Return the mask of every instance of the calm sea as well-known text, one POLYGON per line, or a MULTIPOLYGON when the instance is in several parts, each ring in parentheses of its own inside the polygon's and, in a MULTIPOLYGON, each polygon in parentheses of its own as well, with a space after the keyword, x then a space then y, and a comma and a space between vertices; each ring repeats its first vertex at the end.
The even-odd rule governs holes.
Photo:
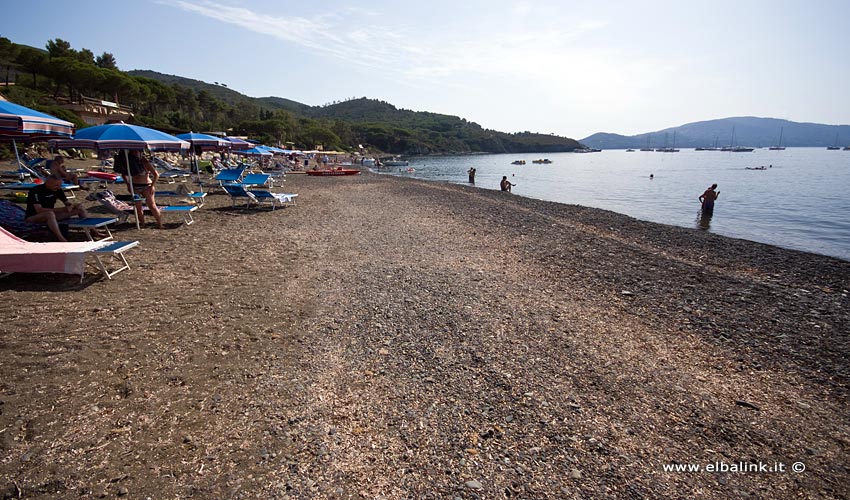
POLYGON ((705 230, 724 235, 833 256, 850 261, 850 151, 829 151, 824 148, 790 148, 783 151, 758 149, 750 153, 739 153, 685 150, 678 153, 666 153, 614 150, 586 154, 564 153, 461 156, 413 158, 409 164, 416 172, 406 173, 404 168, 384 169, 393 174, 454 183, 467 183, 467 169, 477 168, 476 187, 496 190, 504 174, 514 183, 513 194, 545 200, 606 209, 644 220, 705 230), (711 220, 700 220, 698 196, 712 183, 717 183, 720 194, 711 220), (531 164, 537 158, 548 158, 554 163, 546 165, 531 164), (511 165, 512 160, 526 160, 526 166, 511 165), (760 166, 769 167, 765 170, 747 170, 760 166))

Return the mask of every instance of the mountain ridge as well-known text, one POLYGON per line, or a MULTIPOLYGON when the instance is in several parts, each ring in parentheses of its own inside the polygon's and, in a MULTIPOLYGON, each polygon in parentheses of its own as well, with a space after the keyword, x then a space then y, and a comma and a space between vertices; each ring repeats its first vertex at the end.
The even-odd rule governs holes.
POLYGON ((836 133, 838 137, 838 146, 850 145, 850 125, 831 125, 763 117, 740 116, 693 122, 678 126, 630 136, 604 132, 598 132, 580 140, 582 144, 598 149, 657 148, 667 146, 688 148, 736 145, 740 146, 757 147, 777 146, 782 135, 782 146, 791 147, 824 147, 836 145, 836 133))

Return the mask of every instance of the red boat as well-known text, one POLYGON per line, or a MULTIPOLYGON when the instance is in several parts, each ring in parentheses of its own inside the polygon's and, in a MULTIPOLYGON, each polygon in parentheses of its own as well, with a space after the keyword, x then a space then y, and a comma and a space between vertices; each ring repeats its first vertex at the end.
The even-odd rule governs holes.
POLYGON ((355 169, 347 169, 337 168, 339 169, 319 170, 307 170, 305 174, 312 176, 336 176, 355 175, 360 174, 360 171, 355 169))

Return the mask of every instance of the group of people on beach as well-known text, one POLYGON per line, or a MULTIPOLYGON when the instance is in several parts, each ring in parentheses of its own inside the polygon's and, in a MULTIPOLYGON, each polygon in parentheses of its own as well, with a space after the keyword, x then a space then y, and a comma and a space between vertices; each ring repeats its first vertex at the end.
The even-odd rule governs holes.
MULTIPOLYGON (((75 216, 85 218, 89 216, 82 204, 70 202, 62 189, 63 182, 80 185, 79 178, 76 173, 67 171, 63 157, 57 156, 47 165, 50 172, 44 182, 29 190, 24 221, 46 225, 59 242, 67 241, 60 228, 59 222, 75 216), (57 201, 61 201, 63 206, 57 207, 57 201)), ((156 221, 159 228, 163 228, 161 214, 155 199, 155 186, 160 174, 141 151, 130 151, 127 156, 122 152, 114 157, 115 171, 124 175, 126 182, 132 183, 132 192, 138 196, 134 199, 139 222, 144 225, 144 209, 142 199, 156 221)), ((94 231, 94 236, 104 236, 98 231, 94 231)))

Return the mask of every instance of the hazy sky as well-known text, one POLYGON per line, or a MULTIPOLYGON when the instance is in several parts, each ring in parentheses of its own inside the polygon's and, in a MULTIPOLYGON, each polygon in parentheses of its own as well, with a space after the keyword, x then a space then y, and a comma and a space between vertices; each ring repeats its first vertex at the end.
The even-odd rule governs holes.
POLYGON ((630 135, 707 119, 750 115, 829 124, 850 124, 850 66, 848 62, 850 1, 602 1, 382 1, 170 0, 100 1, 1 0, 0 34, 16 42, 42 47, 53 37, 70 41, 72 48, 114 53, 121 70, 146 69, 224 84, 249 96, 278 96, 313 105, 362 96, 386 101, 402 108, 456 115, 497 130, 554 133, 578 139, 600 131, 630 135))

